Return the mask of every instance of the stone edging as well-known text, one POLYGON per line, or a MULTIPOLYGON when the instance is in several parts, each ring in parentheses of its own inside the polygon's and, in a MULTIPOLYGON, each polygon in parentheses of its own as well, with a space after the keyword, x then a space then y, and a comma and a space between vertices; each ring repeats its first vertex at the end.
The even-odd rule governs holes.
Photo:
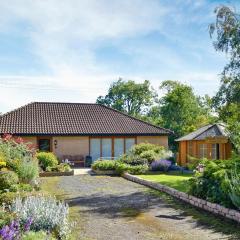
POLYGON ((41 177, 46 177, 61 176, 73 176, 74 174, 74 170, 67 172, 40 172, 39 175, 41 177))
POLYGON ((127 173, 125 173, 121 176, 126 179, 154 189, 159 190, 168 194, 172 196, 190 204, 196 207, 224 217, 238 222, 239 224, 240 222, 240 212, 235 210, 224 207, 218 204, 212 203, 202 199, 197 198, 193 196, 169 187, 164 185, 140 178, 127 173))

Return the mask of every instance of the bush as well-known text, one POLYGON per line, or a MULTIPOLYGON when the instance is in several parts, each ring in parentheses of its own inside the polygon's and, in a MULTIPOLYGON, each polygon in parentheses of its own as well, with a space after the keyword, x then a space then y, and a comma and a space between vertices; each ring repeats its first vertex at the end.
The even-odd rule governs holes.
POLYGON ((57 164, 56 170, 59 172, 70 172, 72 170, 69 164, 67 163, 62 163, 58 165, 57 164))
POLYGON ((92 165, 92 169, 95 170, 115 170, 116 168, 116 160, 97 160, 99 161, 95 161, 92 165))
POLYGON ((35 152, 35 148, 29 143, 24 143, 22 139, 20 138, 14 139, 11 135, 7 135, 2 138, 0 138, 0 162, 6 162, 7 166, 15 170, 15 163, 17 163, 22 160, 26 157, 32 158, 34 156, 35 152))
POLYGON ((147 150, 149 151, 145 151, 140 154, 140 158, 145 159, 146 159, 149 164, 151 164, 155 159, 156 161, 157 156, 157 153, 153 150, 147 150))
POLYGON ((162 171, 167 172, 172 163, 171 161, 165 160, 160 160, 152 162, 151 166, 151 170, 154 171, 162 171))
POLYGON ((56 167, 58 165, 58 161, 56 156, 52 153, 48 152, 38 152, 36 156, 39 161, 40 166, 44 169, 42 170, 46 170, 47 167, 56 167))
POLYGON ((197 166, 201 163, 200 162, 204 160, 205 159, 198 159, 193 157, 189 157, 188 160, 187 165, 186 165, 188 169, 194 171, 192 170, 196 170, 197 166))
POLYGON ((120 161, 126 164, 134 166, 139 165, 143 165, 148 164, 148 161, 145 159, 138 157, 140 156, 130 155, 125 154, 123 155, 119 158, 119 162, 120 161))
POLYGON ((0 171, 1 169, 6 167, 6 162, 0 161, 0 171))
POLYGON ((13 185, 18 183, 18 180, 19 182, 18 176, 15 172, 11 171, 6 171, 8 172, 0 172, 0 190, 8 189, 13 185))
POLYGON ((240 161, 235 159, 230 160, 203 160, 200 162, 203 166, 203 172, 196 172, 195 176, 189 181, 190 185, 189 194, 193 195, 211 202, 216 203, 223 205, 227 207, 234 207, 234 205, 229 194, 230 190, 229 180, 226 177, 226 173, 228 176, 231 172, 233 167, 236 165, 238 174, 240 173, 240 161))
POLYGON ((17 168, 16 171, 18 175, 20 182, 25 183, 29 183, 38 177, 39 173, 39 169, 37 160, 30 160, 25 158, 24 160, 19 163, 17 168))
POLYGON ((124 162, 131 165, 139 165, 139 164, 143 165, 147 163, 150 164, 155 160, 165 158, 165 159, 171 157, 172 155, 171 151, 166 151, 164 148, 164 147, 158 145, 147 143, 140 143, 142 144, 135 145, 131 148, 129 152, 121 157, 120 159, 124 162))
POLYGON ((7 225, 13 220, 15 216, 11 213, 10 212, 0 208, 0 229, 6 225, 7 225))
POLYGON ((31 192, 33 191, 33 187, 29 184, 25 184, 21 183, 22 184, 16 184, 12 185, 9 189, 10 192, 31 192))
POLYGON ((29 196, 24 199, 18 198, 15 200, 11 206, 12 211, 15 213, 22 224, 26 224, 30 217, 32 219, 32 223, 29 229, 33 231, 38 231, 42 230, 47 231, 56 232, 59 238, 62 239, 66 238, 70 232, 70 225, 68 221, 68 214, 69 212, 68 205, 59 201, 54 198, 48 198, 40 196, 29 196))
POLYGON ((120 175, 121 175, 126 172, 127 172, 134 175, 143 174, 147 172, 148 170, 148 166, 146 165, 135 165, 135 166, 127 164, 120 162, 119 161, 116 165, 116 173, 120 175))
POLYGON ((234 206, 240 209, 240 176, 237 167, 235 167, 231 172, 229 179, 227 175, 226 174, 226 178, 229 183, 230 188, 229 189, 229 195, 234 206))

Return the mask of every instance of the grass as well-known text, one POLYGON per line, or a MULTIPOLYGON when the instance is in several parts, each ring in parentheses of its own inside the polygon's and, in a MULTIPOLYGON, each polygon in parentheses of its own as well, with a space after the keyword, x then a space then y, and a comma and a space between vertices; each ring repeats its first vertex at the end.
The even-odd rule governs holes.
POLYGON ((139 177, 144 178, 142 179, 148 180, 162 184, 176 189, 183 192, 187 192, 188 190, 188 185, 189 187, 188 181, 191 177, 192 179, 193 174, 189 173, 183 173, 176 171, 172 171, 174 172, 161 173, 163 172, 150 172, 144 175, 139 175, 139 177))

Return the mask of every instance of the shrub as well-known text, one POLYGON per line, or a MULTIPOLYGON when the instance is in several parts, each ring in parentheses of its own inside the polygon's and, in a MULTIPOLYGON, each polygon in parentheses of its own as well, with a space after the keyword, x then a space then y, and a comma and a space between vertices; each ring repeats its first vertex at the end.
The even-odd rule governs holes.
POLYGON ((0 190, 8 189, 12 186, 11 185, 17 184, 19 180, 17 174, 15 172, 11 171, 6 171, 8 172, 0 172, 0 190))
POLYGON ((39 161, 39 163, 44 170, 46 170, 47 167, 56 167, 58 165, 58 161, 56 156, 52 153, 48 152, 38 152, 36 156, 39 161))
POLYGON ((32 218, 32 223, 29 230, 38 231, 43 230, 47 231, 56 232, 61 240, 65 238, 70 234, 70 225, 68 221, 68 214, 69 212, 68 205, 59 201, 54 198, 48 198, 40 196, 29 196, 24 199, 18 198, 15 200, 11 206, 11 210, 16 214, 21 224, 26 224, 29 218, 32 218))
POLYGON ((237 167, 234 167, 236 168, 232 170, 229 179, 227 175, 226 176, 227 180, 229 183, 229 195, 234 206, 240 209, 240 176, 238 172, 237 167))
POLYGON ((167 172, 172 163, 171 161, 165 160, 159 160, 152 162, 151 166, 151 170, 154 171, 162 171, 167 172))
POLYGON ((121 160, 128 164, 133 165, 137 165, 142 164, 143 166, 146 162, 149 164, 150 164, 155 160, 164 158, 168 158, 172 156, 172 155, 171 151, 166 151, 163 146, 147 143, 140 143, 142 144, 135 145, 132 147, 128 153, 121 157, 121 160), (135 163, 138 161, 139 161, 139 163, 135 163))
POLYGON ((32 158, 34 156, 35 152, 35 148, 33 148, 32 144, 26 143, 25 144, 21 138, 15 139, 10 135, 7 135, 2 138, 0 138, 0 161, 6 162, 8 167, 13 168, 11 169, 15 170, 15 163, 22 160, 26 157, 32 158))
POLYGON ((30 183, 30 182, 38 177, 39 173, 38 163, 37 160, 26 159, 26 157, 24 160, 19 163, 17 168, 16 171, 18 175, 20 182, 26 183, 30 183))
POLYGON ((146 159, 149 164, 151 164, 155 159, 156 161, 157 156, 156 152, 153 150, 147 150, 149 151, 145 151, 140 154, 140 158, 145 159, 146 159))
MULTIPOLYGON (((190 184, 189 193, 197 197, 216 203, 223 205, 227 207, 234 207, 233 203, 229 195, 230 188, 228 179, 226 178, 226 174, 229 174, 237 162, 239 164, 239 160, 213 160, 215 161, 209 160, 202 160, 201 163, 204 167, 204 171, 202 173, 198 172, 195 175, 190 181, 189 184, 190 184)), ((238 165, 237 170, 239 174, 239 166, 238 165)))
POLYGON ((8 211, 7 211, 3 208, 1 209, 0 207, 0 229, 1 229, 6 225, 7 225, 13 220, 15 216, 11 213, 8 211))
POLYGON ((56 170, 59 172, 70 172, 72 170, 69 164, 67 163, 59 163, 61 164, 57 165, 56 170))
POLYGON ((0 161, 0 171, 1 169, 6 167, 6 162, 0 161))
POLYGON ((127 164, 120 162, 119 161, 116 165, 116 170, 117 174, 121 175, 126 172, 127 172, 134 175, 143 174, 147 172, 148 171, 148 167, 145 163, 145 165, 135 165, 135 166, 127 164))
POLYGON ((188 169, 194 171, 192 170, 196 170, 197 166, 201 163, 200 162, 204 160, 205 159, 198 159, 193 157, 189 157, 188 160, 187 165, 186 165, 188 169))
POLYGON ((120 161, 127 164, 134 166, 139 165, 143 165, 148 164, 148 161, 145 159, 139 157, 139 156, 125 154, 123 155, 119 158, 119 162, 120 161))
POLYGON ((99 161, 95 161, 92 165, 92 169, 95 170, 115 170, 116 168, 116 160, 97 160, 99 161))

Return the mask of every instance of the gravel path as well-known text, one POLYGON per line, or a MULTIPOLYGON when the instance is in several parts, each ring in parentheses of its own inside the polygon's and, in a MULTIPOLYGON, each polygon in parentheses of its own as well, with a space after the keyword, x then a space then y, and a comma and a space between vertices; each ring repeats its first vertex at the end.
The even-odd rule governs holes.
POLYGON ((190 216, 186 216, 181 210, 177 210, 172 204, 167 203, 159 197, 149 192, 148 188, 131 182, 119 177, 81 175, 68 177, 60 177, 59 187, 66 193, 66 199, 70 206, 76 210, 79 215, 80 223, 78 227, 79 231, 79 235, 78 239, 83 239, 88 240, 92 239, 103 240, 153 240, 157 239, 176 240, 183 240, 232 239, 236 239, 210 228, 201 225, 190 216))

